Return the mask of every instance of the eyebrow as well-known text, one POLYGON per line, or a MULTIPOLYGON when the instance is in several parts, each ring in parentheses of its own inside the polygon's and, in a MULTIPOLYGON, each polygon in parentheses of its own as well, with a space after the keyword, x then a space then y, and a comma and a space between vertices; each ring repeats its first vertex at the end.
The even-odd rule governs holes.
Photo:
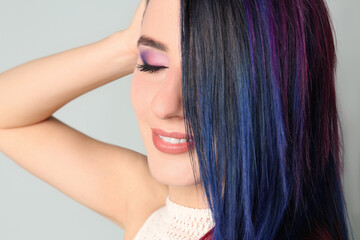
POLYGON ((166 52, 168 51, 168 47, 165 44, 155 40, 147 36, 143 35, 138 39, 137 46, 139 47, 141 45, 152 47, 162 51, 166 52))

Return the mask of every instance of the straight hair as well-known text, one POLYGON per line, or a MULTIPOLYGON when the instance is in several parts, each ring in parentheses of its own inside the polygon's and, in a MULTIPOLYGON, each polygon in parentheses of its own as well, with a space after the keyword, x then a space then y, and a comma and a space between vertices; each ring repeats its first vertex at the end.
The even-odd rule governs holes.
POLYGON ((349 222, 341 179, 343 171, 343 144, 341 126, 338 115, 335 87, 336 56, 335 51, 335 35, 327 6, 323 0, 181 0, 181 6, 182 98, 186 134, 194 136, 195 149, 190 148, 189 155, 194 168, 194 150, 198 157, 200 177, 215 224, 212 236, 214 240, 287 239, 349 239, 349 222))

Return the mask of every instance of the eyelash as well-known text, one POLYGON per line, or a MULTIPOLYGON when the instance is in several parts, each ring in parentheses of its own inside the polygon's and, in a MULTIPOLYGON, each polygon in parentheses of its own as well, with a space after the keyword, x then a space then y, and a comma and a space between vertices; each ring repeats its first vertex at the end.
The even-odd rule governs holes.
POLYGON ((141 71, 143 72, 154 73, 162 69, 167 68, 169 67, 159 66, 155 66, 147 64, 137 64, 137 68, 141 71))

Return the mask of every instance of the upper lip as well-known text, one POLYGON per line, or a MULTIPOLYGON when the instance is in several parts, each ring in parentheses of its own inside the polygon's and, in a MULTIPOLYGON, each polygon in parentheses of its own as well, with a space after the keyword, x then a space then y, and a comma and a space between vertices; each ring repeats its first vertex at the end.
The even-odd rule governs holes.
POLYGON ((167 132, 164 130, 157 128, 152 128, 152 129, 156 134, 166 137, 187 139, 192 139, 192 137, 186 134, 178 132, 173 131, 171 132, 167 132))

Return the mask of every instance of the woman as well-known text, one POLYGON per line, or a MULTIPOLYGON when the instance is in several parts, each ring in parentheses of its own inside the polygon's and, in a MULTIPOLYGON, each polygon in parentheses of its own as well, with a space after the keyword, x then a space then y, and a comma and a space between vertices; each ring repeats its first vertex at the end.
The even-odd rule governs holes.
POLYGON ((126 29, 96 43, 33 61, 4 72, 0 76, 0 150, 26 169, 81 203, 112 220, 125 229, 125 239, 200 239, 259 239, 348 239, 348 223, 341 181, 342 165, 342 147, 337 114, 334 75, 336 61, 331 24, 325 3, 321 0, 300 1, 296 0, 220 0, 151 0, 140 4, 131 25, 126 29), (59 108, 78 96, 133 72, 131 98, 147 153, 145 156, 125 148, 107 144, 90 138, 69 127, 52 116, 59 108))

